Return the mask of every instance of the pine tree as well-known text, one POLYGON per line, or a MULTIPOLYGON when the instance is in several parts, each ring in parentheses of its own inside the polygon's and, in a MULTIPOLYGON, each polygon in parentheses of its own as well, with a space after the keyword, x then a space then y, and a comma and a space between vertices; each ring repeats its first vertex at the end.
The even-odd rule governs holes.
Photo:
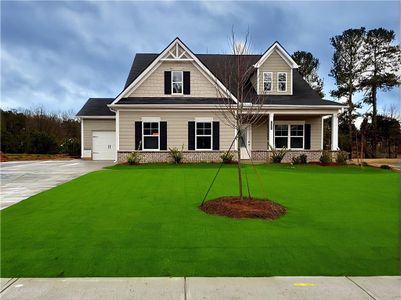
POLYGON ((323 80, 319 78, 317 71, 319 66, 319 59, 315 58, 310 52, 302 51, 297 51, 292 54, 292 57, 299 66, 298 70, 301 75, 315 91, 317 91, 321 97, 324 97, 323 88, 323 80))
POLYGON ((362 50, 364 61, 363 63, 364 73, 362 74, 361 87, 365 92, 364 102, 372 106, 372 124, 373 134, 372 139, 373 155, 376 155, 378 137, 377 118, 377 94, 378 90, 389 90, 398 85, 401 79, 397 73, 400 69, 400 45, 392 45, 395 40, 395 34, 393 30, 387 30, 383 28, 378 28, 367 31, 364 46, 362 50))
POLYGON ((340 99, 342 98, 346 98, 347 109, 346 110, 343 117, 348 124, 349 132, 349 144, 352 152, 354 122, 358 115, 356 110, 361 106, 360 103, 354 103, 353 98, 354 93, 358 91, 360 84, 360 78, 363 72, 363 67, 362 62, 363 58, 362 49, 364 43, 364 39, 366 32, 364 27, 357 29, 348 29, 341 34, 331 38, 330 42, 334 50, 332 61, 333 65, 329 75, 335 79, 337 87, 336 90, 331 91, 331 95, 340 99))

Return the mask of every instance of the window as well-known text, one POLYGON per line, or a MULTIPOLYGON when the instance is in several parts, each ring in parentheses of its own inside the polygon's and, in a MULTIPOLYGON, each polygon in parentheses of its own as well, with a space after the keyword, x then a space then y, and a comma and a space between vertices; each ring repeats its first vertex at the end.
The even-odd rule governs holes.
POLYGON ((304 147, 303 142, 304 144, 304 125, 290 125, 290 131, 291 135, 290 144, 292 149, 303 149, 304 147))
POLYGON ((278 87, 278 91, 283 92, 285 92, 287 89, 287 73, 285 72, 279 72, 277 75, 278 79, 278 83, 277 81, 278 87))
POLYGON ((143 150, 159 150, 159 141, 160 134, 159 127, 159 122, 143 122, 143 150))
POLYGON ((183 72, 181 71, 172 71, 172 94, 183 94, 183 72))
POLYGON ((263 83, 264 93, 268 92, 272 90, 272 79, 273 75, 272 72, 263 72, 263 83))
POLYGON ((304 124, 276 124, 274 127, 275 144, 275 148, 282 148, 284 147, 292 149, 304 149, 304 124))
POLYGON ((275 125, 275 148, 281 148, 285 147, 288 148, 288 125, 275 125))
POLYGON ((211 150, 212 148, 212 122, 196 122, 196 127, 195 134, 196 132, 196 137, 195 142, 196 140, 196 145, 195 149, 198 150, 211 150))

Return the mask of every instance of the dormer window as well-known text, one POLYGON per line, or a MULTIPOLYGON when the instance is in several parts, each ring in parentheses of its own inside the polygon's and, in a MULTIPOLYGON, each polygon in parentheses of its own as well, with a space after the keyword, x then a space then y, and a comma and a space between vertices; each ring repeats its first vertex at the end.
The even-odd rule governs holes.
POLYGON ((287 90, 287 73, 285 72, 278 72, 277 77, 278 81, 277 82, 277 88, 279 92, 286 92, 287 90))
POLYGON ((172 82, 172 94, 175 95, 182 95, 183 93, 183 72, 181 71, 172 71, 172 78, 171 76, 172 82))
POLYGON ((266 93, 272 91, 272 80, 273 76, 272 72, 263 72, 263 89, 264 93, 266 93))

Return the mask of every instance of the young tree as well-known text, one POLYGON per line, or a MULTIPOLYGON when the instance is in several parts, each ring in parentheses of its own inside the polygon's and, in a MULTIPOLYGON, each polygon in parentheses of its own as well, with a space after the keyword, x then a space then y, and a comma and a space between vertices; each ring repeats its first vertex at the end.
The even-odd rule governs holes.
POLYGON ((360 103, 354 103, 353 98, 354 93, 359 90, 360 81, 360 77, 363 71, 362 60, 362 54, 361 50, 363 46, 365 33, 365 28, 357 29, 348 29, 341 34, 331 38, 330 42, 334 50, 332 61, 333 65, 329 75, 334 78, 337 86, 336 90, 331 91, 331 95, 340 99, 342 98, 346 98, 347 108, 343 117, 349 128, 349 143, 352 148, 353 134, 353 124, 358 115, 356 109, 360 107, 360 103))
POLYGON ((219 87, 216 81, 215 85, 217 93, 221 99, 221 104, 218 105, 219 113, 222 117, 225 124, 234 129, 236 134, 235 139, 237 149, 237 164, 238 174, 239 196, 242 201, 243 197, 243 187, 241 169, 241 145, 243 134, 248 127, 259 123, 263 116, 260 112, 264 101, 264 97, 257 95, 250 79, 254 75, 254 71, 252 57, 247 54, 251 53, 250 48, 249 30, 246 34, 245 39, 238 40, 233 30, 229 41, 232 54, 222 57, 223 63, 219 65, 218 76, 225 88, 219 87), (236 102, 226 95, 233 93, 238 101, 236 102))
POLYGON ((393 30, 387 30, 383 28, 378 28, 367 31, 364 46, 362 50, 363 58, 363 63, 364 73, 362 74, 361 87, 365 92, 364 102, 372 106, 373 148, 373 155, 376 154, 378 134, 377 121, 377 94, 378 90, 389 90, 398 85, 400 81, 400 77, 397 73, 400 69, 400 45, 392 45, 395 41, 395 34, 393 30))
POLYGON ((291 56, 294 60, 299 66, 298 70, 301 75, 315 91, 317 91, 321 97, 324 97, 323 88, 323 80, 319 78, 317 71, 319 67, 319 59, 315 58, 310 52, 302 51, 296 51, 291 56))

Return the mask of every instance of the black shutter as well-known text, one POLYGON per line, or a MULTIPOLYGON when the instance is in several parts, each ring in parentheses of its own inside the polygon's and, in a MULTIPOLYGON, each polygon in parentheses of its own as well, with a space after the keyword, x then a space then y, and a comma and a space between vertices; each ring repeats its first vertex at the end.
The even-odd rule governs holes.
POLYGON ((310 149, 311 147, 311 124, 305 124, 305 149, 310 149))
POLYGON ((183 91, 184 95, 189 95, 190 93, 190 72, 188 71, 184 71, 183 74, 183 86, 184 84, 183 91))
POLYGON ((165 71, 164 74, 164 94, 171 94, 171 71, 165 71))
POLYGON ((160 124, 160 150, 167 150, 167 122, 165 121, 161 121, 160 124))
POLYGON ((219 122, 213 122, 213 150, 221 150, 219 149, 220 133, 219 122))
POLYGON ((195 122, 193 121, 189 121, 188 124, 188 150, 195 150, 195 122))
POLYGON ((135 150, 142 150, 142 146, 144 146, 141 144, 142 140, 142 122, 138 121, 139 122, 135 122, 135 150))

